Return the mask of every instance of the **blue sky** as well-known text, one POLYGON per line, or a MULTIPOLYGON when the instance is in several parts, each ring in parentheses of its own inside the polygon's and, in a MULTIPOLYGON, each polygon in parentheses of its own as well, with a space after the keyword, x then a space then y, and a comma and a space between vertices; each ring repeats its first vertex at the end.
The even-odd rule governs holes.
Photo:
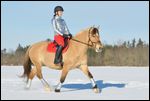
POLYGON ((149 1, 119 1, 121 2, 115 1, 2 1, 1 4, 1 49, 5 48, 7 49, 11 49, 15 50, 19 43, 23 46, 29 45, 41 41, 45 40, 48 38, 53 39, 54 35, 54 31, 53 31, 51 23, 51 19, 53 15, 53 10, 55 6, 59 5, 63 6, 65 11, 63 16, 69 28, 71 33, 74 35, 81 30, 94 25, 100 25, 100 34, 102 42, 106 44, 115 44, 119 41, 131 40, 134 38, 141 38, 149 44, 149 1))

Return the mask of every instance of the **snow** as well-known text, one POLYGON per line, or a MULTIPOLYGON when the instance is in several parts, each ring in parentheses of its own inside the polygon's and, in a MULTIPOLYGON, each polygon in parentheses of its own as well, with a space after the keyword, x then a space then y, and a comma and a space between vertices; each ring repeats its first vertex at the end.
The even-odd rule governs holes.
MULTIPOLYGON (((102 93, 94 93, 92 89, 91 90, 91 85, 90 81, 80 70, 76 69, 70 71, 63 85, 60 93, 57 93, 53 91, 45 91, 43 86, 39 79, 35 77, 32 82, 31 87, 29 90, 25 89, 26 82, 25 84, 24 79, 18 77, 18 75, 21 75, 23 71, 23 67, 21 66, 1 66, 1 99, 6 100, 10 99, 17 100, 21 99, 24 100, 30 100, 28 99, 35 100, 44 100, 42 99, 48 100, 57 99, 66 100, 70 99, 81 100, 97 99, 104 100, 108 99, 115 100, 130 100, 128 99, 137 100, 148 100, 149 98, 149 67, 127 67, 103 66, 95 67, 93 66, 89 67, 89 69, 93 75, 95 80, 98 85, 98 87, 102 89, 102 93)), ((51 87, 55 88, 59 81, 60 77, 61 71, 47 68, 44 67, 42 70, 44 78, 51 86, 51 87)))

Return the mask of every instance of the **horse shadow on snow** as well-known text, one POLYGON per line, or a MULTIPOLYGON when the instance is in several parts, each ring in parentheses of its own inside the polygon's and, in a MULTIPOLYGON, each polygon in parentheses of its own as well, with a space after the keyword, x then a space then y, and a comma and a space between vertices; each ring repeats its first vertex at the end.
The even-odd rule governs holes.
MULTIPOLYGON (((92 87, 91 83, 81 84, 77 83, 79 84, 65 84, 61 87, 66 88, 67 88, 67 90, 63 90, 60 92, 74 91, 81 90, 92 89, 92 87)), ((98 80, 96 81, 98 88, 102 90, 110 87, 123 88, 124 88, 126 84, 124 83, 104 83, 103 80, 98 80)))

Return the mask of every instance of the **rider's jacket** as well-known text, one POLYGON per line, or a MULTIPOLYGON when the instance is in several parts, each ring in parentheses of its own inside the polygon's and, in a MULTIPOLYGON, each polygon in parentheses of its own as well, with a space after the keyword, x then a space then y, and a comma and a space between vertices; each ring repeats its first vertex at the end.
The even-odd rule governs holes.
POLYGON ((63 34, 69 34, 70 33, 68 28, 64 20, 65 19, 63 19, 59 16, 56 15, 56 16, 52 18, 52 25, 54 29, 54 33, 57 34, 59 34, 63 36, 63 34))

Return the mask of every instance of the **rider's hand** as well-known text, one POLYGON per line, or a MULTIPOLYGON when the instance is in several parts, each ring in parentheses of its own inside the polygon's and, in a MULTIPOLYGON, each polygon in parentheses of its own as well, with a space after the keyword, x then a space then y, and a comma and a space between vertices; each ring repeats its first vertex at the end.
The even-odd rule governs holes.
POLYGON ((63 34, 64 39, 65 38, 68 38, 68 35, 67 34, 63 34))
POLYGON ((69 38, 72 39, 72 34, 70 34, 72 33, 68 34, 69 38))

